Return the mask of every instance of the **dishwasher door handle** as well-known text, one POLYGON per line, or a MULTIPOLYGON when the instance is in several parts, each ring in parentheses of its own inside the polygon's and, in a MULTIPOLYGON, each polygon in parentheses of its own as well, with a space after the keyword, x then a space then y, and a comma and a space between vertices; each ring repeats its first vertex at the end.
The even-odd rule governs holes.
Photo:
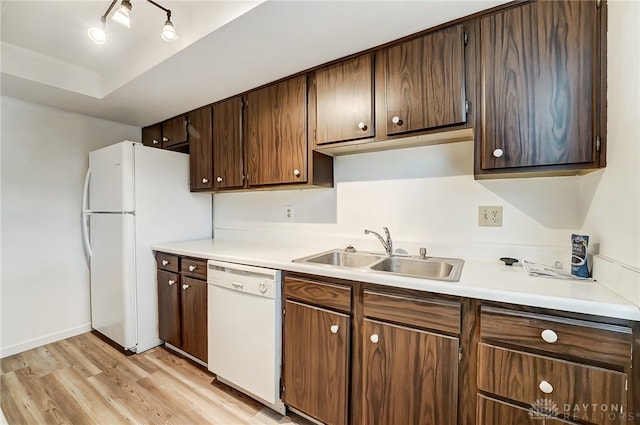
POLYGON ((244 289, 244 284, 242 283, 231 282, 231 285, 236 289, 240 289, 240 290, 244 289))

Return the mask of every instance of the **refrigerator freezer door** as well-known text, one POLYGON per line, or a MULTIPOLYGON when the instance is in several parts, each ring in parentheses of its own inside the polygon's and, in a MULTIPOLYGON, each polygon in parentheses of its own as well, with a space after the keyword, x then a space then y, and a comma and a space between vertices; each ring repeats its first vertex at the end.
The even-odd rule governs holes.
POLYGON ((137 343, 135 251, 135 216, 131 214, 95 214, 91 214, 91 244, 93 248, 93 253, 91 259, 91 310, 92 328, 106 336, 126 349, 134 349, 137 343))
POLYGON ((134 211, 135 207, 134 184, 134 142, 122 142, 91 152, 89 156, 89 167, 91 171, 89 204, 91 212, 107 212, 134 211))

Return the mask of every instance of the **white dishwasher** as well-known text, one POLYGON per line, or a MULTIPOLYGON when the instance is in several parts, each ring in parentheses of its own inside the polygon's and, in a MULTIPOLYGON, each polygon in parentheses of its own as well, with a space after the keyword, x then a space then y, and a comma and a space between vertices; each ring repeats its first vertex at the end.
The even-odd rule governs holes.
POLYGON ((212 260, 208 260, 208 369, 217 375, 218 380, 248 395, 280 413, 285 414, 285 407, 280 397, 281 359, 281 297, 282 271, 212 260))

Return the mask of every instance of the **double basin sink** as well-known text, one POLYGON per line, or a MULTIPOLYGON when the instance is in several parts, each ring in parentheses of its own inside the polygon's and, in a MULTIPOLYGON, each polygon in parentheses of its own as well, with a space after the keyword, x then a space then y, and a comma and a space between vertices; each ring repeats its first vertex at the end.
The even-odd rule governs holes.
POLYGON ((333 250, 293 260, 294 262, 368 270, 396 275, 455 282, 460 280, 464 260, 453 258, 390 256, 366 252, 348 252, 338 249, 333 250))

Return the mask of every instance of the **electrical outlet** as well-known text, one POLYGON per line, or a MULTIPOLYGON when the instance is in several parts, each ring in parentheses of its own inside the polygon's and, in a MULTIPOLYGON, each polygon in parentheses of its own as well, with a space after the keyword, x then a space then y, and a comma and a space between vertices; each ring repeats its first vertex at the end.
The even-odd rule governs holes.
POLYGON ((503 206, 479 206, 478 211, 478 226, 497 227, 502 227, 503 215, 503 206))
POLYGON ((294 206, 292 205, 289 205, 285 206, 284 216, 284 220, 289 222, 294 221, 294 206))

